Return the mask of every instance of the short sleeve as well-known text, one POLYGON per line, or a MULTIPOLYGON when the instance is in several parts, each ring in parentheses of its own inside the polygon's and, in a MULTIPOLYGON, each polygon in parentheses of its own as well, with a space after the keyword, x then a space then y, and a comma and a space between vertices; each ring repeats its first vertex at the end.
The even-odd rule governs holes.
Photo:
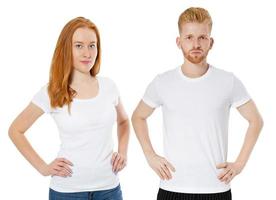
POLYGON ((116 84, 114 83, 116 82, 113 82, 114 90, 114 104, 116 107, 119 103, 120 95, 119 90, 116 84))
POLYGON ((161 104, 160 91, 158 91, 158 86, 160 83, 160 78, 158 74, 151 82, 148 86, 146 90, 142 99, 144 103, 145 103, 150 106, 150 107, 155 108, 159 107, 161 104))
MULTIPOLYGON (((119 104, 120 95, 119 90, 116 84, 112 79, 106 77, 102 79, 106 81, 105 82, 108 86, 111 96, 112 103, 115 107, 116 106, 119 104)), ((103 78, 99 79, 100 80, 103 78)), ((99 76, 98 78, 100 78, 99 76)))
POLYGON ((233 82, 231 96, 231 107, 235 107, 236 108, 242 105, 250 100, 251 98, 242 82, 233 74, 233 82))
POLYGON ((46 85, 42 87, 33 97, 31 101, 33 103, 39 107, 46 113, 50 113, 51 109, 50 105, 50 101, 47 90, 47 85, 46 85))

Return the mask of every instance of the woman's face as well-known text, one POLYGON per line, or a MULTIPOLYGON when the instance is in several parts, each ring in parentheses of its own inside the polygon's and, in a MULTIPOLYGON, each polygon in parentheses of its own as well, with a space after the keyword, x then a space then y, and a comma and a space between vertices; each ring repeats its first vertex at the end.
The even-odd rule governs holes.
POLYGON ((97 56, 97 37, 95 31, 91 29, 85 27, 83 28, 78 28, 74 33, 72 39, 72 47, 73 61, 73 65, 74 69, 80 72, 85 73, 90 73, 90 71, 94 64, 97 56))

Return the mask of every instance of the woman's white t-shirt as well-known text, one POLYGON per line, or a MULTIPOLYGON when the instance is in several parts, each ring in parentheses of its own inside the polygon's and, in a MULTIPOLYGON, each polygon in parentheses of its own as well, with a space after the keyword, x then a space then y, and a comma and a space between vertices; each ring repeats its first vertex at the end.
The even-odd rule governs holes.
POLYGON ((175 167, 176 171, 172 176, 172 180, 161 180, 160 187, 166 190, 185 193, 212 193, 223 192, 229 190, 231 186, 220 181, 217 177, 221 171, 216 168, 217 164, 227 161, 228 127, 229 115, 230 107, 237 107, 249 101, 250 97, 241 81, 232 73, 210 66, 205 74, 197 78, 189 78, 182 73, 181 67, 171 70, 157 76, 149 85, 143 97, 143 101, 152 108, 156 108, 162 106, 163 119, 164 153, 169 162, 175 167))
POLYGON ((72 177, 67 177, 53 176, 51 179, 50 188, 60 192, 70 192, 93 191, 111 189, 116 187, 119 183, 117 175, 112 172, 111 158, 113 151, 112 129, 117 117, 115 106, 118 105, 119 93, 115 84, 111 79, 102 77, 97 77, 99 85, 99 91, 96 97, 88 99, 79 99, 73 98, 71 105, 71 116, 68 112, 68 106, 58 107, 53 110, 50 106, 50 101, 47 90, 47 84, 33 97, 32 102, 41 108, 45 113, 49 113, 53 118, 56 123, 60 135, 61 145, 57 157, 63 157, 71 161, 73 165, 71 168, 73 172, 72 177))

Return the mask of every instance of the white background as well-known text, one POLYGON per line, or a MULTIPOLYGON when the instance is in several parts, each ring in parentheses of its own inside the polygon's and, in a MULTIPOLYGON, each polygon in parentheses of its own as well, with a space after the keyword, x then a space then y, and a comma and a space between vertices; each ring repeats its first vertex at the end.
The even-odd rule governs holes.
MULTIPOLYGON (((212 35, 216 41, 207 60, 216 67, 233 72, 240 78, 257 105, 265 121, 265 125, 251 157, 244 171, 232 181, 233 200, 252 199, 272 199, 275 194, 275 138, 275 124, 272 120, 275 115, 275 104, 276 100, 275 89, 275 56, 276 36, 275 25, 276 13, 273 1, 264 0, 260 1, 233 0, 229 1, 212 1, 206 0, 182 1, 178 0, 170 1, 145 0, 133 1, 122 0, 112 1, 103 0, 77 1, 15 1, 11 0, 6 2, 0 1, 0 21, 1 27, 0 36, 0 90, 1 94, 0 113, 0 199, 17 199, 44 200, 48 199, 48 187, 50 178, 41 176, 18 152, 8 137, 8 128, 12 121, 30 101, 33 95, 48 81, 49 67, 57 39, 63 26, 70 20, 78 16, 83 16, 90 19, 97 24, 101 34, 103 55, 100 75, 112 78, 118 86, 129 117, 142 96, 146 87, 156 74, 174 68, 183 62, 182 53, 176 46, 175 41, 177 34, 177 22, 179 14, 190 6, 200 6, 208 9, 213 19, 213 30, 212 35)), ((121 185, 125 200, 151 200, 156 199, 159 181, 157 176, 148 166, 132 130, 129 148, 128 166, 120 175, 121 185)), ((43 115, 26 133, 27 137, 37 152, 48 162, 52 161, 55 157, 59 147, 59 139, 56 125, 49 115, 43 115)), ((247 123, 234 108, 231 112, 229 127, 229 161, 234 161, 241 147, 247 126, 247 123)), ((159 108, 149 120, 150 132, 154 147, 158 153, 162 154, 162 137, 161 112, 159 108)), ((114 128, 113 136, 117 136, 114 128)))

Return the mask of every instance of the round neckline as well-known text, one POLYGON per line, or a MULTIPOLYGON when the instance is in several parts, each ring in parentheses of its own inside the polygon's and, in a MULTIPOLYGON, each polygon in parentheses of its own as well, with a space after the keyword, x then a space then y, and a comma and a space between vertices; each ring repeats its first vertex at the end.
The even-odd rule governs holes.
POLYGON ((202 75, 198 77, 193 78, 189 77, 182 72, 181 64, 178 68, 179 73, 182 79, 187 80, 185 81, 195 82, 200 81, 206 79, 209 75, 210 77, 210 75, 213 70, 213 66, 209 64, 208 63, 208 68, 206 72, 202 75))
POLYGON ((83 102, 88 101, 93 101, 99 97, 102 89, 101 86, 101 82, 99 77, 95 77, 98 83, 98 92, 96 96, 88 98, 73 98, 73 101, 83 102))

